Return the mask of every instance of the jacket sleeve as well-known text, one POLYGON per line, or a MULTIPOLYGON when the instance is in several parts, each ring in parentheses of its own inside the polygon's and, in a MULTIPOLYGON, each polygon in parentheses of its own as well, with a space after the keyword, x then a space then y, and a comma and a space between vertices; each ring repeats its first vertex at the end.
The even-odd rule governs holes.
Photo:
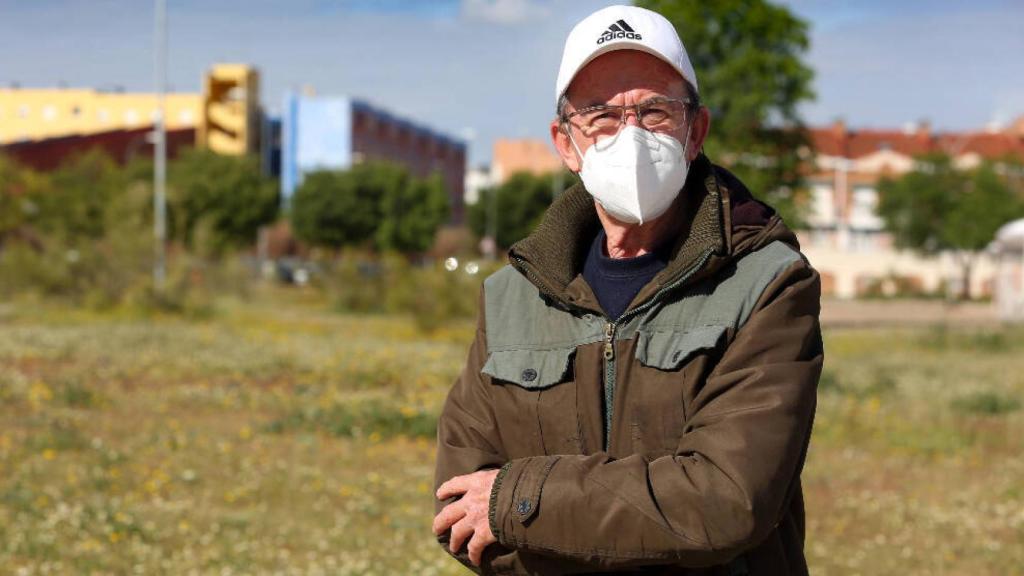
MULTIPOLYGON (((437 429, 437 446, 434 491, 445 481, 455 476, 490 468, 499 468, 508 462, 500 437, 491 402, 491 380, 480 371, 487 359, 484 302, 481 289, 476 333, 470 348, 465 366, 449 392, 439 417, 437 429)), ((471 564, 465 543, 455 555, 449 551, 450 529, 436 538, 446 552, 475 573, 480 574, 537 572, 568 574, 592 571, 592 566, 571 558, 555 558, 505 546, 500 543, 491 544, 484 550, 480 567, 471 564)), ((457 498, 453 497, 442 501, 435 499, 435 514, 457 498)), ((495 510, 492 491, 491 514, 495 510)), ((496 485, 501 481, 500 477, 495 480, 496 485)))
MULTIPOLYGON (((486 360, 486 346, 482 290, 479 301, 477 328, 464 368, 449 392, 438 420, 437 431, 437 448, 434 484, 434 493, 442 483, 455 476, 467 474, 484 469, 501 467, 507 460, 498 433, 488 393, 481 376, 480 370, 486 360)), ((481 568, 471 564, 465 544, 455 555, 449 551, 450 529, 438 536, 438 543, 451 555, 464 565, 479 574, 487 573, 488 566, 496 554, 508 554, 509 550, 497 550, 498 546, 492 545, 485 550, 481 568)), ((442 500, 435 499, 435 516, 447 505, 455 501, 457 496, 442 500)))
POLYGON ((783 271, 763 292, 746 324, 740 328, 700 390, 674 454, 651 459, 639 453, 615 460, 607 454, 540 456, 514 459, 502 466, 502 482, 492 489, 491 529, 504 547, 562 558, 571 558, 597 568, 613 569, 651 564, 671 564, 690 567, 724 564, 764 540, 781 520, 799 477, 810 436, 823 357, 819 320, 821 279, 803 258, 783 271))

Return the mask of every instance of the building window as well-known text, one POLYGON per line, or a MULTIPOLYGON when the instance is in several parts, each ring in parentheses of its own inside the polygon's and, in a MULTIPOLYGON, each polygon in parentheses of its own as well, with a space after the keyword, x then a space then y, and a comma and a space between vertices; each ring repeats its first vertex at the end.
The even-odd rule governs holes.
POLYGON ((29 106, 25 105, 21 105, 18 109, 17 114, 19 118, 28 118, 29 114, 30 114, 30 110, 29 106))
POLYGON ((106 124, 109 120, 109 111, 106 109, 100 109, 97 114, 98 120, 102 123, 106 124))
POLYGON ((76 118, 80 116, 81 114, 81 107, 77 105, 73 105, 71 109, 71 115, 76 118))
POLYGON ((133 125, 137 123, 139 119, 137 111, 133 109, 129 109, 124 112, 123 118, 126 125, 133 125))
POLYGON ((878 201, 878 196, 877 192, 874 188, 862 186, 858 186, 853 189, 850 223, 852 227, 869 230, 881 230, 885 224, 877 214, 878 201))
POLYGON ((57 109, 52 105, 45 105, 42 111, 42 116, 45 121, 50 122, 56 119, 57 115, 57 109))
POLYGON ((179 111, 178 118, 180 123, 186 125, 191 125, 193 122, 193 115, 191 110, 185 110, 179 111))

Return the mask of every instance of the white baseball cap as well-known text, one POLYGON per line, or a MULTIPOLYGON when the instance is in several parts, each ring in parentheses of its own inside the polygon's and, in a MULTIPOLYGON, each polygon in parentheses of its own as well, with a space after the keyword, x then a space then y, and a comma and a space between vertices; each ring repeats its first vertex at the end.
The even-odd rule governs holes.
POLYGON ((668 63, 697 89, 697 78, 684 46, 674 26, 662 15, 647 9, 631 6, 614 5, 596 11, 578 23, 569 34, 566 40, 556 85, 556 104, 575 76, 584 66, 602 54, 621 49, 639 50, 657 57, 668 63))

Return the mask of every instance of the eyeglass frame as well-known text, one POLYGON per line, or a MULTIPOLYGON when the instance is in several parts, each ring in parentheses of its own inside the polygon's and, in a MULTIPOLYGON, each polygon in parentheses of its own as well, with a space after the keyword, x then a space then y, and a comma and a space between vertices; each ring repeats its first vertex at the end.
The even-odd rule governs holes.
POLYGON ((640 111, 641 107, 663 102, 676 102, 682 104, 684 108, 683 126, 687 121, 693 119, 688 117, 700 108, 700 102, 691 98, 675 98, 660 96, 656 96, 644 101, 628 105, 597 104, 585 107, 567 114, 563 112, 560 116, 560 124, 576 127, 586 138, 592 138, 581 127, 571 122, 572 118, 581 114, 601 110, 612 110, 619 109, 621 114, 616 133, 626 124, 626 113, 628 109, 633 109, 639 124, 645 128, 650 129, 643 125, 643 116, 640 111))

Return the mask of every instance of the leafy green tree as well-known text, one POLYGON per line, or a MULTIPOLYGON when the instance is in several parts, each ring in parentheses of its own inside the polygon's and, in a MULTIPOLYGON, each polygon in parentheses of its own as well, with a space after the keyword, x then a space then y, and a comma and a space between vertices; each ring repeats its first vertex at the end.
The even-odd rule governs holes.
POLYGON ((359 193, 351 176, 345 172, 324 170, 307 173, 291 200, 291 221, 294 234, 298 239, 313 245, 337 248, 368 243, 379 224, 379 197, 371 197, 359 193))
POLYGON ((169 204, 174 217, 175 234, 189 248, 201 248, 208 253, 218 255, 230 248, 254 244, 259 226, 272 222, 277 214, 279 201, 276 185, 262 176, 257 159, 246 156, 242 157, 219 155, 208 150, 192 149, 185 152, 171 164, 169 172, 169 204), (200 229, 204 234, 201 247, 196 245, 200 229))
POLYGON ((575 176, 565 173, 537 176, 524 172, 511 175, 503 184, 493 188, 482 190, 478 202, 468 208, 468 219, 471 230, 479 237, 488 235, 488 219, 493 216, 496 221, 496 241, 499 246, 505 248, 530 234, 539 222, 556 194, 561 192, 575 181, 575 176))
POLYGON ((382 161, 355 165, 347 171, 319 171, 307 174, 291 201, 291 220, 296 237, 311 244, 333 248, 348 246, 412 252, 423 251, 431 245, 437 230, 447 218, 449 210, 447 192, 439 175, 425 180, 412 177, 406 168, 382 161))
POLYGON ((800 103, 813 99, 812 83, 813 71, 803 60, 810 44, 807 24, 785 7, 773 5, 766 0, 724 0, 712 2, 696 0, 637 0, 636 4, 663 14, 677 28, 697 73, 701 100, 711 111, 711 130, 704 146, 710 158, 732 169, 756 195, 765 199, 780 212, 789 224, 799 227, 802 223, 798 193, 802 193, 803 185, 799 170, 801 150, 809 144, 798 109, 800 103))
POLYGON ((412 252, 422 252, 431 247, 437 231, 447 219, 449 214, 449 201, 443 180, 438 173, 427 179, 406 178, 403 184, 386 189, 381 199, 381 209, 382 219, 376 233, 376 243, 379 248, 407 253, 412 252))
POLYGON ((29 225, 34 215, 38 213, 38 189, 48 187, 49 181, 44 175, 39 175, 21 167, 15 162, 0 155, 0 251, 9 239, 29 235, 31 231, 29 225))
POLYGON ((919 157, 915 170, 895 179, 885 179, 879 185, 880 202, 878 210, 889 232, 893 234, 897 246, 932 255, 945 251, 952 252, 962 270, 962 299, 970 298, 970 277, 978 256, 989 244, 1000 226, 1024 214, 1024 202, 997 171, 996 166, 986 163, 971 171, 962 171, 955 168, 948 156, 936 154, 919 157))
POLYGON ((69 245, 97 240, 106 233, 106 211, 112 200, 125 191, 129 183, 123 172, 106 153, 96 149, 91 149, 70 159, 52 173, 47 188, 34 195, 38 210, 34 226, 41 234, 61 239, 69 245))

